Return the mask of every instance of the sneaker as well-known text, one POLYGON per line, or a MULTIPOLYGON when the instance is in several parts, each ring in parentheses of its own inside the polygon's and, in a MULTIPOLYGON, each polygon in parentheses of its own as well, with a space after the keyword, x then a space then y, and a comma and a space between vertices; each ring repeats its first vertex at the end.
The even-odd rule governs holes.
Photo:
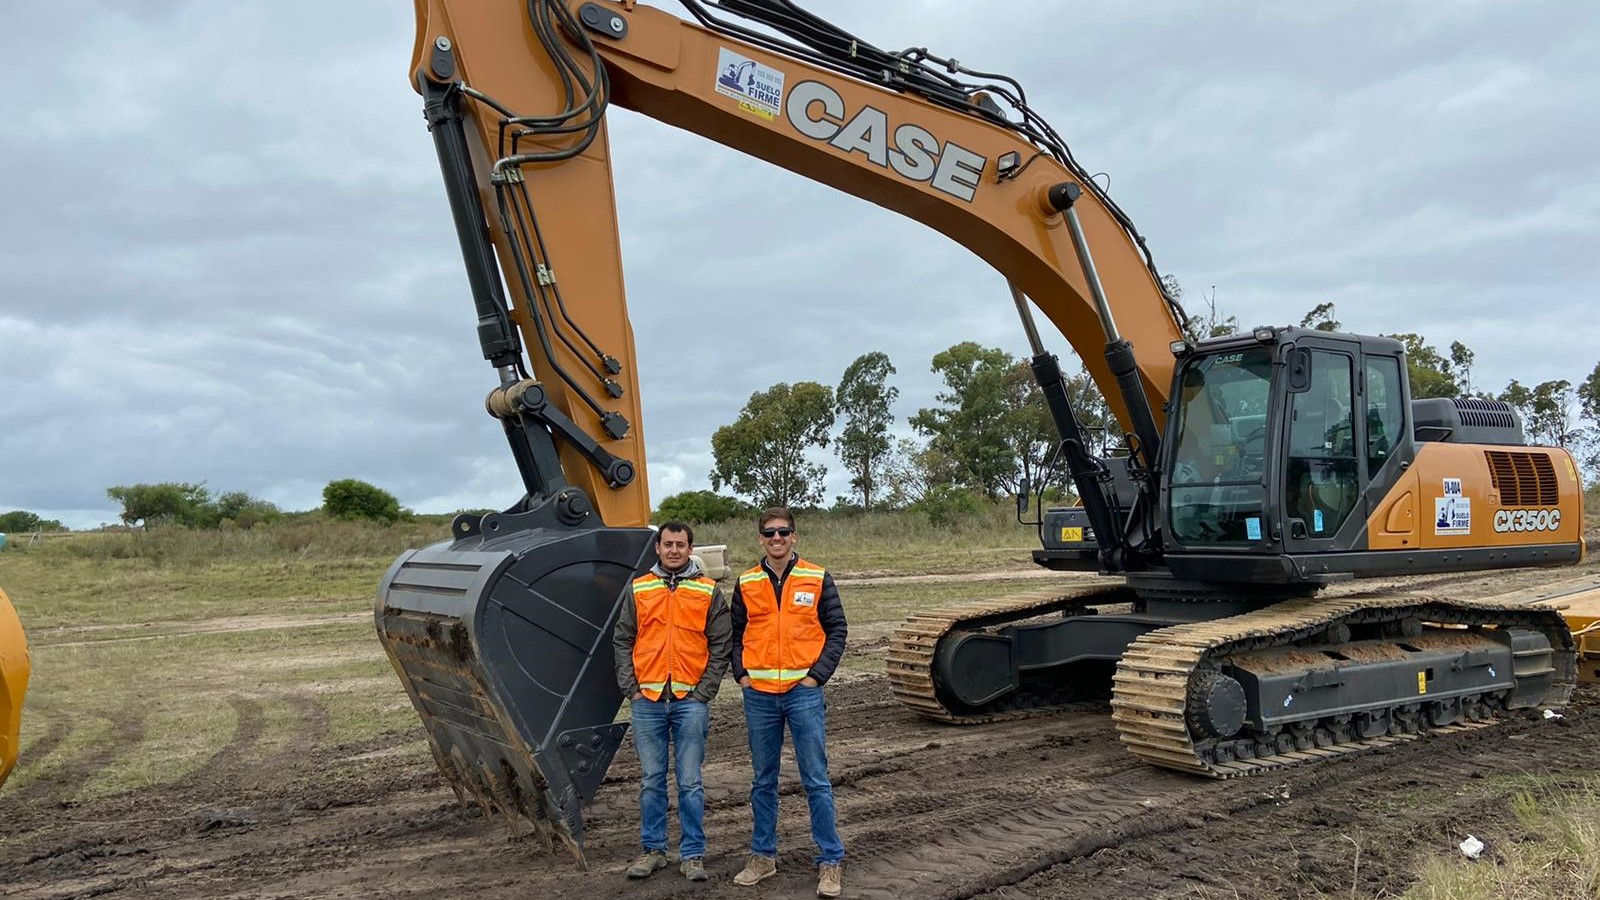
POLYGON ((817 888, 817 896, 825 898, 834 898, 840 895, 842 888, 841 880, 842 876, 842 867, 840 863, 822 863, 819 867, 819 878, 817 888))
POLYGON ((754 885, 776 873, 776 859, 756 854, 751 854, 745 866, 733 879, 735 884, 743 886, 754 885))
POLYGON ((704 866, 703 860, 700 856, 683 860, 680 864, 680 873, 692 882, 703 882, 709 878, 704 866))
POLYGON ((656 850, 648 850, 633 861, 626 870, 628 878, 639 879, 644 878, 669 865, 667 854, 663 851, 656 850))

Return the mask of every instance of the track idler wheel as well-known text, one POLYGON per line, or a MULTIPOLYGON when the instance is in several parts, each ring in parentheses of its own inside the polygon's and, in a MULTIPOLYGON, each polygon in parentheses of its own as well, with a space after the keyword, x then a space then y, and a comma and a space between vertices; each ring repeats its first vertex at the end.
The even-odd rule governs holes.
POLYGON ((1246 692, 1237 680, 1216 670, 1199 672, 1191 682, 1188 699, 1187 721, 1192 733, 1208 738, 1227 739, 1237 734, 1243 727, 1248 708, 1246 692))

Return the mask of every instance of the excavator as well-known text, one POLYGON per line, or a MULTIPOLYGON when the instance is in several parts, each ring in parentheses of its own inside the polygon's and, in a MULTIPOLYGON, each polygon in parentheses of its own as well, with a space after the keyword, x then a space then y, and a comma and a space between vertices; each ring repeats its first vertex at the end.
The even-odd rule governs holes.
POLYGON ((1575 686, 1574 635, 1556 608, 1390 590, 1328 591, 1329 586, 1369 577, 1577 564, 1584 554, 1579 475, 1566 450, 1527 445, 1515 411, 1492 400, 1411 400, 1403 346, 1389 338, 1276 327, 1192 341, 1139 232, 1012 80, 915 47, 887 52, 784 0, 680 0, 688 18, 628 0, 415 0, 417 33, 409 74, 436 149, 465 267, 483 356, 496 374, 485 407, 503 426, 525 493, 505 511, 456 517, 449 540, 399 556, 381 581, 375 609, 379 637, 422 719, 439 767, 461 798, 582 856, 583 815, 625 733, 611 667, 610 632, 631 576, 653 562, 636 356, 625 299, 607 120, 613 106, 636 111, 922 222, 965 247, 1005 277, 1080 506, 1042 512, 1040 565, 1101 575, 1041 591, 912 615, 894 636, 886 666, 893 693, 919 715, 966 725, 1030 714, 1084 698, 1106 700, 1125 748, 1153 765, 1224 778, 1326 760, 1427 732, 1479 726, 1523 708, 1562 706, 1575 686), (1095 454, 1036 323, 1035 308, 1075 349, 1128 435, 1123 453, 1095 454))

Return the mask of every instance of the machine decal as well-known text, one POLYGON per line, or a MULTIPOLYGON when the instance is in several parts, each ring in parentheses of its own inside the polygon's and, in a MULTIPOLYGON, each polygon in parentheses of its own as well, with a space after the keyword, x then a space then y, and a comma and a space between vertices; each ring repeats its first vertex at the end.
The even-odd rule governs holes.
POLYGON ((1082 542, 1084 539, 1084 527, 1063 527, 1061 530, 1061 540, 1064 542, 1082 542))
POLYGON ((1419 671, 1417 674, 1418 694, 1422 695, 1427 693, 1427 686, 1426 671, 1419 671))
POLYGON ((972 202, 988 158, 952 142, 942 142, 924 127, 910 123, 901 123, 891 131, 887 113, 872 106, 864 106, 847 119, 845 101, 839 93, 827 85, 812 81, 805 81, 792 86, 784 110, 790 123, 804 136, 827 143, 847 153, 860 152, 877 166, 890 169, 907 180, 928 183, 935 189, 964 201, 972 202))
MULTIPOLYGON (((1246 525, 1247 539, 1253 541, 1259 541, 1262 537, 1261 521, 1259 517, 1246 517, 1245 523, 1246 525)), ((1318 511, 1319 521, 1318 528, 1320 531, 1320 511, 1318 511)))
POLYGON ((1444 478, 1443 483, 1444 496, 1435 499, 1435 535, 1465 535, 1471 532, 1471 500, 1464 495, 1462 481, 1458 478, 1444 478))
POLYGON ((1493 521, 1494 530, 1501 533, 1512 532, 1553 531, 1559 530, 1562 518, 1561 510, 1556 508, 1545 509, 1503 509, 1496 512, 1493 521))
POLYGON ((718 93, 737 99, 741 109, 771 121, 775 119, 782 105, 784 80, 783 72, 756 62, 726 48, 719 48, 715 89, 718 93))

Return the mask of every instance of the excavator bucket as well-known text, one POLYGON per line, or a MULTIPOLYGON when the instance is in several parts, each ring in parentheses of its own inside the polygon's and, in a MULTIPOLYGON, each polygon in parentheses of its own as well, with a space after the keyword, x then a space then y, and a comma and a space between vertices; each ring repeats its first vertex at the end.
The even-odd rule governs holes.
POLYGON ((654 561, 650 529, 515 527, 514 517, 493 514, 482 519, 459 517, 453 527, 456 539, 405 553, 389 568, 379 588, 375 618, 380 639, 424 723, 436 761, 461 800, 473 799, 489 814, 503 815, 515 835, 533 832, 548 844, 559 838, 584 865, 582 803, 592 800, 627 727, 614 721, 622 699, 615 681, 611 640, 617 613, 634 573, 654 561))
POLYGON ((21 623, 9 599, 4 592, 0 590, 0 785, 4 784, 16 764, 20 749, 20 726, 22 706, 30 674, 30 654, 21 623))

